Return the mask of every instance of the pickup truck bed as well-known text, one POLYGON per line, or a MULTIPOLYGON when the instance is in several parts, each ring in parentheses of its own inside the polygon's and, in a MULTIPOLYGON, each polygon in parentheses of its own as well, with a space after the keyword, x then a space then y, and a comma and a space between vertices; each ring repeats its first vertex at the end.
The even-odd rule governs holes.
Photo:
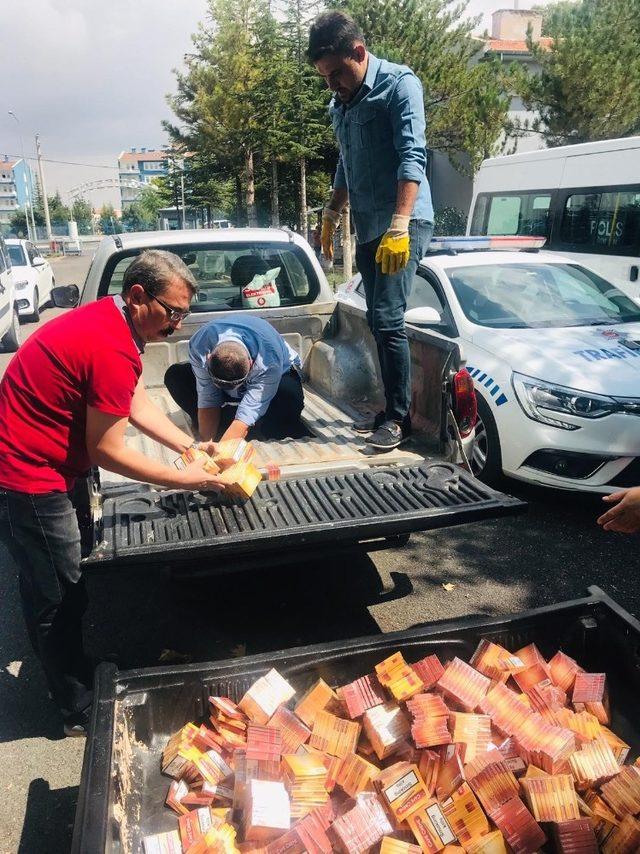
POLYGON ((454 621, 419 625, 407 631, 293 649, 239 659, 191 665, 158 667, 118 672, 114 665, 104 664, 97 671, 91 727, 86 746, 71 854, 138 854, 142 836, 175 828, 176 816, 163 806, 169 780, 160 774, 160 756, 169 736, 189 721, 205 715, 208 695, 228 696, 237 702, 254 680, 274 667, 296 688, 298 697, 320 677, 335 687, 370 672, 379 661, 399 649, 410 663, 434 652, 444 659, 460 656, 468 659, 481 638, 487 638, 512 650, 534 642, 547 657, 561 648, 590 672, 606 672, 611 695, 612 729, 631 745, 633 759, 640 748, 640 730, 637 718, 637 698, 640 694, 640 623, 594 586, 587 597, 506 617, 469 617, 454 621))
MULTIPOLYGON (((357 411, 346 411, 305 385, 304 422, 311 435, 301 440, 255 441, 260 463, 275 462, 281 467, 281 481, 263 481, 249 501, 231 503, 221 495, 161 490, 101 472, 102 497, 94 548, 84 562, 85 566, 111 566, 115 564, 167 564, 184 574, 195 575, 242 569, 249 565, 287 562, 307 558, 309 546, 331 552, 366 543, 369 550, 405 541, 411 532, 464 523, 522 511, 525 505, 482 484, 458 466, 428 456, 428 447, 418 434, 400 448, 385 454, 375 453, 351 427, 357 411)), ((175 454, 130 428, 127 442, 150 456, 161 457, 171 465, 175 454)), ((184 417, 163 387, 148 390, 153 399, 182 429, 189 429, 184 417)))

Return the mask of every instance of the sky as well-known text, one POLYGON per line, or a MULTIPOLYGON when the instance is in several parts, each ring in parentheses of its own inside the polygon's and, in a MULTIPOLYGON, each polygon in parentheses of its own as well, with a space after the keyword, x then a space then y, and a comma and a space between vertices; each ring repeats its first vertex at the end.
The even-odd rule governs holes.
MULTIPOLYGON (((0 156, 21 154, 21 138, 27 158, 35 156, 34 133, 40 134, 47 190, 50 195, 58 188, 67 202, 69 190, 85 182, 117 177, 117 158, 120 151, 136 147, 155 148, 167 143, 160 120, 172 117, 164 96, 176 88, 172 69, 183 66, 183 55, 191 49, 191 35, 206 15, 207 0, 15 0, 12 15, 7 15, 8 0, 0 0, 5 22, 2 50, 2 86, 0 90, 0 156), (18 116, 19 124, 7 113, 10 109, 18 116), (91 165, 64 165, 51 160, 91 165)), ((484 15, 478 31, 490 27, 490 11, 519 3, 521 9, 533 4, 530 0, 469 0, 468 15, 484 15)), ((109 201, 118 207, 118 190, 102 190, 86 194, 94 207, 109 201)))

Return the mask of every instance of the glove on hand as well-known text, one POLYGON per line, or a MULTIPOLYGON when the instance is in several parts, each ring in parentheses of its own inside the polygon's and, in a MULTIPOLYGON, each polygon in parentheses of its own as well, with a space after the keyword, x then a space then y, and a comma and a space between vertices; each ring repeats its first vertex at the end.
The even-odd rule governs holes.
POLYGON ((340 221, 340 213, 326 206, 323 210, 321 236, 321 247, 323 256, 328 260, 332 261, 334 256, 333 247, 333 240, 336 229, 340 221))
POLYGON ((376 253, 375 261, 381 265, 382 274, 394 274, 408 265, 410 244, 408 229, 410 217, 394 214, 389 228, 382 237, 376 253))

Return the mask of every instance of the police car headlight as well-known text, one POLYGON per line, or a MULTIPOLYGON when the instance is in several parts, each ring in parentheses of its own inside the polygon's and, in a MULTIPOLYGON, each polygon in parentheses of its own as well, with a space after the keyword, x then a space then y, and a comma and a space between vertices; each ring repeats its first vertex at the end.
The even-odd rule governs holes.
POLYGON ((15 282, 15 287, 17 290, 21 290, 26 288, 29 284, 28 280, 21 280, 15 282))
POLYGON ((555 417, 554 414, 590 419, 602 418, 618 410, 619 406, 613 398, 577 390, 549 383, 514 372, 513 377, 513 386, 519 403, 526 415, 533 420, 567 430, 579 430, 580 425, 555 417))

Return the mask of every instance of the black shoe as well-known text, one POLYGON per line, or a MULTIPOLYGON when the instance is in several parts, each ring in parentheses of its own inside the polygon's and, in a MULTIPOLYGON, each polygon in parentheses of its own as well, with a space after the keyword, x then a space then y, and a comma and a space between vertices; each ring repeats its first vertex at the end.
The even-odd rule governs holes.
POLYGON ((407 431, 407 429, 394 421, 387 420, 371 435, 366 438, 366 443, 379 450, 388 451, 394 449, 409 438, 411 431, 410 424, 407 431))
POLYGON ((66 737, 86 737, 89 726, 90 707, 82 712, 67 716, 64 720, 64 733, 66 737))
POLYGON ((374 416, 370 416, 354 422, 353 427, 354 431, 358 433, 370 433, 379 428, 384 423, 386 415, 384 411, 380 411, 374 416))

